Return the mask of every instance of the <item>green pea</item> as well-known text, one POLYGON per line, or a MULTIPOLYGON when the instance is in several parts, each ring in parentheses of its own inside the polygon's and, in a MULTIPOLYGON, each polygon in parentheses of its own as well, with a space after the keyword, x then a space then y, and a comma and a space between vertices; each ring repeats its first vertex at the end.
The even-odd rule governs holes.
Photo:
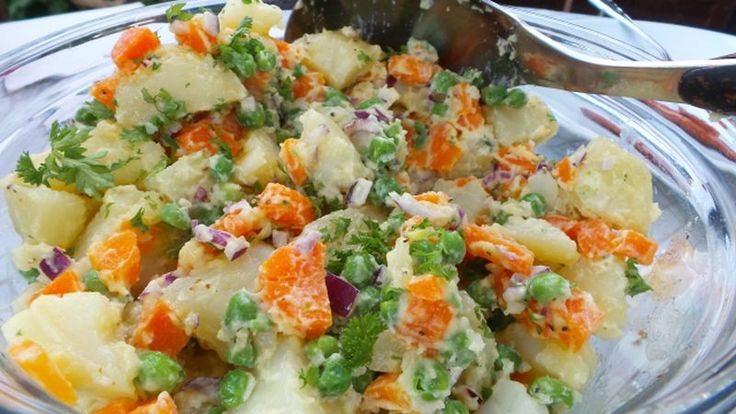
POLYGON ((491 308, 497 304, 497 300, 496 295, 490 284, 489 278, 485 278, 479 279, 471 283, 466 287, 466 291, 471 298, 479 305, 485 308, 491 308))
POLYGON ((477 355, 469 349, 470 345, 470 336, 465 332, 458 332, 450 337, 445 344, 445 350, 441 353, 446 359, 454 362, 454 365, 464 368, 470 365, 473 361, 477 359, 477 355))
POLYGON ((457 232, 453 231, 443 233, 440 239, 440 244, 444 259, 451 264, 458 264, 463 260, 466 251, 464 238, 457 232))
POLYGON ((347 258, 341 275, 347 280, 356 286, 360 287, 370 283, 372 280, 374 272, 378 267, 378 263, 372 255, 368 253, 363 252, 352 255, 347 258))
POLYGON ((248 129, 257 129, 262 127, 265 125, 267 116, 264 108, 261 104, 257 104, 255 110, 247 112, 240 110, 237 111, 236 115, 241 124, 245 125, 248 129))
POLYGON ((373 97, 362 102, 355 106, 355 109, 360 110, 362 110, 367 109, 375 105, 379 105, 385 102, 381 99, 377 97, 373 97))
POLYGON ((546 272, 535 276, 529 281, 528 290, 528 295, 535 299, 540 304, 544 306, 551 301, 562 297, 569 293, 570 285, 568 281, 561 276, 553 272, 546 272))
POLYGON ((482 89, 481 94, 481 98, 486 105, 491 106, 496 106, 501 104, 507 96, 508 92, 507 88, 501 85, 490 85, 482 89))
POLYGON ((268 50, 261 50, 256 53, 255 57, 255 61, 259 71, 270 71, 276 66, 277 60, 276 54, 268 50))
POLYGON ((526 105, 528 99, 526 94, 520 89, 511 89, 508 93, 504 100, 504 103, 512 107, 517 109, 521 108, 526 105))
POLYGON ((430 359, 423 359, 418 362, 418 366, 414 372, 412 380, 412 385, 422 399, 426 401, 435 401, 445 396, 449 391, 451 385, 448 371, 439 361, 430 359))
POLYGON ((174 203, 168 203, 161 207, 159 214, 160 218, 164 223, 181 230, 188 230, 190 227, 190 219, 186 211, 176 204, 174 203))
POLYGON ((98 273, 94 270, 90 270, 84 273, 83 282, 87 291, 93 292, 97 292, 103 294, 108 294, 109 292, 104 282, 99 278, 98 273))
POLYGON ((455 400, 447 400, 443 409, 442 414, 468 414, 469 412, 466 406, 462 402, 455 400))
POLYGON ((373 381, 374 377, 373 373, 368 370, 366 372, 358 376, 352 378, 352 384, 355 391, 362 394, 368 386, 373 381))
POLYGON ((220 182, 215 185, 214 190, 214 197, 217 199, 227 203, 231 202, 235 202, 241 200, 244 196, 241 186, 235 183, 227 182, 220 182))
POLYGON ((269 331, 273 326, 271 321, 265 313, 259 312, 255 319, 251 320, 248 325, 249 329, 254 333, 263 332, 269 331))
POLYGON ((443 70, 437 74, 434 78, 432 82, 431 87, 432 92, 442 94, 447 94, 449 91, 449 89, 458 83, 460 79, 458 75, 448 70, 443 70))
POLYGON ((387 175, 380 175, 374 182, 369 194, 369 200, 375 205, 385 205, 385 200, 389 193, 394 192, 401 194, 403 191, 396 180, 392 177, 387 175))
POLYGON ((399 300, 397 299, 395 300, 390 300, 381 302, 379 306, 379 313, 381 318, 386 325, 393 325, 396 321, 399 308, 399 300))
POLYGON ((316 386, 323 397, 328 397, 341 395, 350 387, 352 378, 350 369, 347 365, 343 357, 339 354, 333 354, 325 363, 316 386))
POLYGON ((505 224, 512 215, 502 210, 501 210, 494 216, 493 221, 501 225, 505 224))
POLYGON ((572 407, 574 400, 574 393, 570 388, 559 380, 546 376, 536 378, 529 387, 529 394, 542 403, 546 405, 552 405, 562 403, 568 407, 572 407))
POLYGON ((530 203, 534 214, 537 218, 545 215, 548 209, 548 206, 545 198, 541 194, 534 192, 525 195, 519 200, 525 201, 530 203))
POLYGON ((323 105, 328 107, 331 106, 341 106, 342 103, 347 101, 347 97, 340 91, 336 89, 328 86, 325 90, 325 99, 323 105))
POLYGON ((518 371, 520 368, 522 363, 522 359, 519 353, 511 346, 499 343, 497 346, 498 357, 494 363, 495 368, 499 371, 503 369, 503 360, 507 360, 513 363, 514 371, 518 371))
POLYGON ((231 157, 222 154, 218 154, 210 158, 210 173, 215 180, 219 182, 223 182, 228 180, 232 174, 233 170, 233 161, 231 157))
POLYGON ((338 351, 338 342, 335 337, 328 335, 323 335, 320 337, 310 341, 306 344, 304 350, 306 355, 309 360, 315 363, 320 363, 338 351))
POLYGON ((379 137, 375 137, 369 144, 367 155, 368 160, 379 166, 386 165, 395 159, 397 148, 396 143, 391 139, 387 139, 379 137))
POLYGON ((255 385, 255 379, 251 374, 241 369, 234 369, 224 375, 220 383, 218 391, 218 395, 221 405, 228 409, 234 408, 246 401, 255 385))
POLYGON ((232 332, 248 326, 248 323, 257 317, 259 312, 257 304, 246 291, 241 290, 232 295, 227 307, 224 319, 224 326, 232 332))
POLYGON ((229 346, 226 356, 226 361, 232 364, 240 367, 251 368, 255 366, 257 358, 257 351, 253 343, 248 342, 243 346, 237 344, 229 346))
POLYGON ((401 136, 400 135, 403 130, 403 128, 400 121, 397 120, 392 123, 386 128, 384 130, 385 135, 390 138, 393 139, 397 139, 401 136))
POLYGON ((358 295, 355 313, 358 315, 362 315, 369 312, 375 308, 380 303, 381 299, 381 295, 380 290, 376 287, 372 286, 368 286, 363 288, 358 295))
POLYGON ((175 361, 162 352, 154 351, 146 351, 139 354, 140 362, 139 372, 133 381, 139 389, 148 393, 157 393, 163 391, 169 391, 177 385, 186 377, 183 368, 175 361))
POLYGON ((448 104, 444 102, 438 102, 433 105, 432 109, 432 113, 435 115, 440 116, 444 116, 447 112, 449 108, 448 104))

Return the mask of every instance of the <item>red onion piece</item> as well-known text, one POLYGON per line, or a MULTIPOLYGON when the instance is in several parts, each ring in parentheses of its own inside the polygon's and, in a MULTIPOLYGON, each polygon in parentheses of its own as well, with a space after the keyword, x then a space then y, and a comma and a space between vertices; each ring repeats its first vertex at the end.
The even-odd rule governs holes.
POLYGON ((169 285, 175 281, 179 277, 176 271, 172 271, 167 273, 162 276, 164 283, 164 287, 169 285))
POLYGON ((172 284, 178 277, 177 271, 172 271, 154 279, 150 281, 139 295, 138 299, 146 298, 145 297, 155 293, 160 293, 162 289, 172 284))
POLYGON ((388 87, 392 87, 396 84, 397 80, 397 78, 392 75, 389 75, 386 80, 386 84, 388 87))
POLYGON ((439 205, 428 202, 420 201, 416 200, 410 193, 404 193, 400 195, 395 192, 391 192, 388 196, 396 205, 400 209, 410 216, 417 216, 429 219, 433 225, 443 227, 456 221, 459 215, 457 206, 449 204, 447 205, 439 205))
POLYGON ((389 123, 391 121, 390 117, 377 106, 374 106, 369 109, 371 109, 373 114, 377 117, 377 119, 383 122, 389 123))
POLYGON ((239 237, 232 237, 227 240, 224 250, 225 255, 230 262, 235 260, 247 252, 249 245, 245 237, 241 236, 239 237))
POLYGON ((346 200, 348 205, 354 207, 359 207, 365 204, 371 189, 373 182, 369 180, 363 178, 359 178, 349 188, 346 196, 346 200))
POLYGON ((294 246, 300 253, 304 254, 308 254, 321 239, 322 235, 319 231, 311 230, 307 230, 300 235, 294 242, 294 246))
POLYGON ((370 115, 367 111, 363 110, 360 110, 355 112, 355 116, 359 119, 366 120, 370 115))
POLYGON ((214 37, 218 36, 220 30, 218 18, 213 13, 207 12, 202 13, 202 26, 207 33, 214 37))
POLYGON ((387 267, 383 265, 379 265, 379 267, 374 271, 373 276, 373 281, 372 279, 373 284, 380 285, 385 284, 383 283, 387 281, 388 273, 388 269, 387 267))
POLYGON ((331 308, 334 313, 343 317, 348 317, 352 311, 354 305, 359 292, 360 291, 344 279, 327 271, 325 281, 331 308))
POLYGON ((209 244, 224 252, 229 261, 233 261, 244 254, 248 250, 249 244, 243 236, 236 237, 229 233, 224 231, 214 229, 205 225, 196 223, 196 221, 192 221, 194 238, 201 242, 209 244))
POLYGON ((52 280, 65 271, 72 263, 72 259, 61 249, 57 247, 54 247, 47 257, 41 260, 39 264, 40 269, 48 278, 52 280))
POLYGON ((195 200, 193 201, 204 202, 208 201, 208 194, 205 188, 199 186, 196 191, 193 198, 195 200))

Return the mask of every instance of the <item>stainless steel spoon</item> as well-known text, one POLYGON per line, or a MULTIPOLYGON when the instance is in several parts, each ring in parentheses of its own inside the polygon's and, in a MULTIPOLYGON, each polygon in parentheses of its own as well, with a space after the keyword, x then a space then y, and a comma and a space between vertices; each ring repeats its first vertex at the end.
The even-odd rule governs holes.
POLYGON ((286 38, 290 40, 323 29, 338 29, 345 26, 355 27, 367 41, 397 49, 411 37, 429 41, 437 48, 442 66, 458 71, 469 67, 481 70, 489 82, 511 86, 526 84, 533 84, 582 92, 689 103, 696 106, 727 114, 736 114, 736 59, 669 62, 616 61, 597 58, 572 50, 531 28, 505 9, 493 2, 486 0, 302 0, 293 13, 287 25, 286 38))

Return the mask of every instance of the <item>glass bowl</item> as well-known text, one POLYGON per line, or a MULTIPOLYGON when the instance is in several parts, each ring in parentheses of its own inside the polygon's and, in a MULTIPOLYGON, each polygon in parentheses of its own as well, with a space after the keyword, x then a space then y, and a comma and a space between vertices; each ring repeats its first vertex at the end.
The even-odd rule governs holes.
MULTIPOLYGON (((646 104, 636 100, 573 93, 557 90, 529 87, 550 105, 560 123, 559 135, 539 148, 546 155, 557 159, 595 136, 605 135, 648 164, 654 176, 655 198, 663 212, 651 233, 662 245, 658 263, 646 271, 655 292, 632 299, 625 336, 615 341, 593 340, 600 356, 598 371, 584 392, 582 402, 573 409, 574 413, 620 412, 671 413, 727 412, 736 407, 736 315, 734 302, 736 258, 736 164, 723 155, 736 150, 736 129, 729 119, 707 122, 721 138, 721 153, 703 146, 685 131, 646 104)), ((132 25, 146 26, 158 31, 164 42, 174 42, 167 28, 164 12, 170 4, 160 4, 114 15, 59 32, 0 57, 0 177, 12 171, 22 151, 38 152, 45 149, 51 122, 70 118, 85 99, 90 84, 114 71, 108 54, 119 32, 132 25)), ((655 59, 651 54, 595 32, 524 9, 514 9, 522 18, 542 32, 572 48, 598 56, 622 60, 655 59)), ((62 413, 71 411, 46 396, 40 389, 20 375, 4 354, 0 354, 0 412, 23 413, 62 413)), ((0 203, 0 323, 12 316, 11 302, 26 286, 11 263, 10 250, 19 244, 2 199, 0 203)), ((218 11, 222 3, 210 0, 188 3, 188 10, 207 6, 218 11)), ((698 109, 688 108, 693 114, 707 115, 698 109)))

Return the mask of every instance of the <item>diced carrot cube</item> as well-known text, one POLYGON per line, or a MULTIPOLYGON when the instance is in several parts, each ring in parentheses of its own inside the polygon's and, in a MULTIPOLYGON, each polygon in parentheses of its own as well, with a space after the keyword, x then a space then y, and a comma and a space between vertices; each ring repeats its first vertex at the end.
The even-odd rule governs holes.
POLYGON ((308 177, 306 169, 300 160, 294 152, 294 147, 299 140, 292 138, 286 140, 282 143, 279 155, 284 164, 288 174, 292 181, 298 186, 304 185, 307 181, 308 177))
POLYGON ((84 287, 80 280, 78 275, 71 269, 67 269, 42 289, 31 297, 30 302, 31 302, 41 295, 55 295, 62 296, 69 293, 80 292, 84 291, 84 287))
POLYGON ((432 191, 427 192, 423 193, 413 196, 418 201, 424 201, 435 204, 440 205, 447 205, 449 202, 449 198, 446 194, 442 192, 432 191))
POLYGON ((430 274, 423 276, 413 278, 406 286, 407 291, 414 296, 421 299, 433 301, 439 301, 444 299, 447 282, 441 278, 430 274))
POLYGON ((106 106, 111 110, 115 110, 115 95, 119 82, 119 78, 117 74, 114 74, 95 83, 90 90, 91 95, 98 101, 106 106))
POLYGON ((406 412, 412 406, 409 397, 398 382, 399 373, 386 373, 381 375, 371 382, 366 389, 363 396, 366 408, 374 411, 381 410, 385 410, 393 412, 406 412))
POLYGON ((468 253, 472 256, 480 257, 490 261, 508 270, 526 275, 530 275, 533 265, 534 259, 534 255, 529 249, 515 241, 501 235, 494 231, 488 226, 471 225, 465 226, 464 233, 468 253))
POLYGON ((160 45, 160 41, 157 35, 151 29, 138 27, 129 29, 123 32, 112 49, 111 55, 114 62, 120 71, 127 72, 134 71, 149 54, 157 49, 160 45))
POLYGON ((218 148, 216 144, 217 139, 226 144, 234 155, 238 154, 241 148, 239 140, 239 131, 233 131, 234 127, 230 124, 220 125, 214 125, 211 119, 205 118, 186 125, 174 136, 179 146, 179 153, 184 154, 191 154, 205 149, 214 155, 218 152, 218 148))
POLYGON ((561 330, 559 334, 560 340, 570 349, 575 352, 579 351, 592 334, 597 330, 603 319, 603 313, 593 301, 588 297, 584 296, 582 291, 575 287, 572 292, 572 296, 565 301, 565 311, 562 315, 566 323, 566 329, 561 330))
POLYGON ((474 97, 472 93, 471 85, 467 83, 460 83, 452 88, 451 93, 460 103, 460 107, 457 116, 457 124, 461 127, 471 130, 477 129, 479 127, 485 122, 481 112, 479 100, 480 96, 476 89, 474 97))
POLYGON ((131 230, 123 230, 114 234, 104 241, 91 247, 87 254, 93 268, 99 272, 100 279, 105 283, 110 290, 118 292, 124 292, 138 280, 140 270, 141 256, 136 233, 131 230))
POLYGON ((442 172, 447 172, 451 171, 456 163, 462 157, 462 150, 458 143, 457 131, 448 123, 443 123, 434 124, 430 130, 430 151, 431 157, 430 168, 435 171, 442 172))
POLYGON ((557 163, 554 171, 559 180, 564 183, 568 183, 572 181, 574 177, 574 170, 571 162, 569 158, 565 157, 557 163))
POLYGON ((179 44, 188 46, 197 52, 203 54, 211 52, 217 43, 217 37, 211 34, 206 30, 204 29, 201 18, 196 17, 185 22, 181 22, 186 26, 186 30, 181 31, 175 35, 176 39, 179 44))
POLYGON ((612 248, 613 233, 610 227, 603 221, 596 219, 587 219, 579 222, 577 226, 576 240, 578 245, 578 249, 581 254, 592 259, 598 259, 611 252, 612 248))
POLYGON ((268 219, 279 226, 292 230, 299 230, 315 219, 315 214, 310 199, 297 191, 278 183, 269 183, 259 197, 258 206, 268 219))
POLYGON ((322 100, 324 96, 324 87, 326 84, 326 80, 323 74, 316 72, 308 72, 294 81, 292 85, 292 91, 295 99, 305 98, 307 102, 312 102, 322 100))
POLYGON ((574 240, 577 238, 578 222, 579 221, 560 215, 549 214, 544 217, 544 221, 545 220, 565 233, 569 237, 574 240))
POLYGON ((635 258, 640 264, 649 265, 653 262, 658 246, 657 242, 634 230, 620 230, 613 242, 613 254, 623 258, 635 258))
POLYGON ((60 401, 68 405, 74 405, 77 401, 77 393, 68 379, 67 380, 55 362, 51 359, 43 348, 33 341, 25 339, 25 340, 9 345, 8 352, 12 360, 16 362, 21 369, 37 382, 51 395, 60 401))
POLYGON ((174 358, 189 341, 189 337, 182 323, 174 312, 163 300, 159 300, 141 321, 138 325, 134 332, 130 343, 140 349, 145 349, 163 352, 169 356, 174 358))
POLYGON ((405 83, 419 85, 427 84, 431 79, 435 71, 435 66, 430 62, 425 61, 418 57, 404 54, 405 55, 395 55, 390 58, 388 62, 388 73, 400 81, 405 83))

